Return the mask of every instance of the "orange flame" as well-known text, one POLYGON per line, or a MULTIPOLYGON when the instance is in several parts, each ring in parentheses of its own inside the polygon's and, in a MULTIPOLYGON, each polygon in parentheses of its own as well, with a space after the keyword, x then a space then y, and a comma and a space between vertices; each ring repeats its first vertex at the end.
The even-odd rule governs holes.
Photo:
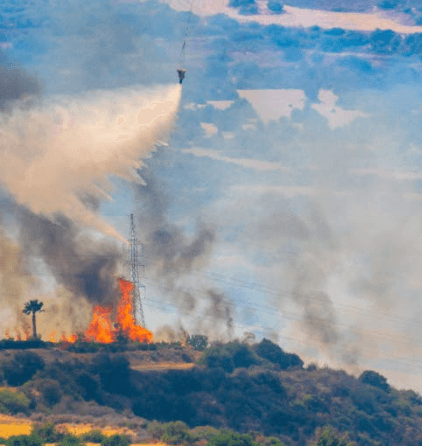
POLYGON ((22 327, 24 334, 25 340, 28 340, 31 336, 29 323, 26 321, 24 321, 22 325, 22 327))
MULTIPOLYGON (((99 305, 94 307, 92 319, 88 328, 84 333, 84 339, 87 341, 93 341, 101 343, 111 343, 116 341, 119 333, 123 334, 124 336, 133 341, 140 342, 151 342, 153 335, 150 331, 140 326, 136 325, 133 315, 132 293, 133 289, 133 284, 129 281, 123 279, 119 279, 119 286, 121 293, 121 298, 117 306, 116 324, 113 324, 111 316, 113 310, 112 306, 104 307, 99 305)), ((75 335, 66 336, 64 332, 60 340, 65 343, 75 343, 79 336, 75 335)), ((55 331, 50 336, 50 341, 55 343, 55 331)))
POLYGON ((8 328, 5 333, 5 335, 6 339, 10 339, 11 338, 10 334, 10 330, 8 328))
POLYGON ((133 307, 131 294, 133 290, 133 283, 123 279, 119 279, 119 285, 122 296, 117 308, 117 321, 122 331, 129 339, 139 342, 149 342, 152 340, 153 334, 148 330, 140 326, 136 325, 133 315, 133 307))
POLYGON ((112 311, 112 307, 108 307, 96 306, 94 308, 93 317, 89 327, 84 334, 85 339, 91 341, 95 341, 103 343, 110 343, 114 341, 114 337, 113 326, 110 316, 112 311))
POLYGON ((75 343, 78 337, 77 335, 71 335, 68 337, 66 336, 64 332, 63 332, 61 337, 61 341, 64 342, 71 343, 75 343))
POLYGON ((16 328, 15 326, 15 330, 16 338, 19 342, 20 341, 22 340, 21 334, 19 328, 16 328))

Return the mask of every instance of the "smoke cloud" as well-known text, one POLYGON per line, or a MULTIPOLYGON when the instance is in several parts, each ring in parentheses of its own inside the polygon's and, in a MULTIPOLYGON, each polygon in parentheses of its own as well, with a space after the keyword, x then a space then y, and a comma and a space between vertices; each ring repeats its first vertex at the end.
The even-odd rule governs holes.
POLYGON ((140 181, 136 171, 152 150, 156 139, 166 137, 173 125, 181 93, 180 85, 145 92, 140 89, 122 89, 115 91, 87 92, 83 98, 65 97, 47 100, 28 109, 18 102, 8 114, 0 115, 0 181, 18 203, 25 206, 34 213, 54 220, 56 214, 62 214, 71 220, 114 236, 118 235, 114 229, 99 218, 92 209, 92 203, 100 199, 108 198, 112 189, 111 176, 119 177, 131 181, 140 181))
MULTIPOLYGON (((102 200, 110 200, 113 187, 112 179, 118 177, 130 182, 143 183, 138 171, 154 149, 157 139, 166 139, 173 127, 181 96, 181 86, 156 86, 147 90, 139 86, 110 90, 86 91, 83 95, 40 97, 40 82, 0 53, 0 178, 2 205, 0 211, 0 276, 2 302, 6 304, 3 316, 7 318, 9 328, 13 328, 12 318, 26 333, 28 321, 22 314, 22 303, 32 297, 49 301, 49 325, 57 325, 58 336, 65 330, 73 331, 82 329, 86 319, 83 315, 91 305, 114 303, 118 296, 117 277, 122 274, 123 259, 121 245, 123 237, 99 216, 102 200), (43 291, 53 286, 56 291, 43 291)), ((40 331, 45 331, 41 322, 40 331)))
POLYGON ((155 168, 140 171, 147 184, 135 186, 136 201, 139 205, 137 216, 142 234, 144 259, 146 263, 147 274, 161 290, 163 295, 177 308, 179 313, 193 320, 192 330, 215 336, 217 326, 220 338, 224 337, 230 339, 234 336, 233 323, 233 307, 228 297, 208 284, 202 284, 198 281, 192 282, 192 273, 203 268, 209 263, 216 240, 216 226, 200 219, 196 221, 194 231, 187 235, 185 225, 178 225, 170 222, 168 216, 169 211, 172 205, 177 202, 177 197, 172 197, 162 181, 157 181, 155 168))

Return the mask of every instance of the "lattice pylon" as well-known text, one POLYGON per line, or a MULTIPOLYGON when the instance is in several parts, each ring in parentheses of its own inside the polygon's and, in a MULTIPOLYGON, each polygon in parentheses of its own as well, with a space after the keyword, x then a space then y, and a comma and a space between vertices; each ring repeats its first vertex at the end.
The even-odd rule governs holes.
POLYGON ((143 307, 143 302, 146 296, 146 287, 141 281, 139 271, 141 267, 144 271, 144 265, 141 265, 139 260, 141 252, 140 253, 142 247, 136 235, 133 213, 130 217, 129 250, 130 277, 134 287, 132 295, 133 301, 133 314, 136 324, 145 327, 145 317, 143 307))

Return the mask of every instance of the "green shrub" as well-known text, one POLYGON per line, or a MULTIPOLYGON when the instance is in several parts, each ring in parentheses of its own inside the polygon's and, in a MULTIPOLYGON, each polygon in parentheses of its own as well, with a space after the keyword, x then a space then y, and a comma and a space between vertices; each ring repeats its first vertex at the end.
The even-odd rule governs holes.
POLYGON ((253 365, 261 363, 261 361, 254 353, 248 345, 237 342, 230 342, 225 345, 225 349, 228 351, 232 358, 235 368, 247 368, 253 365))
POLYGON ((203 355, 197 363, 205 365, 209 368, 221 368, 230 374, 235 368, 247 368, 251 366, 263 362, 255 354, 248 345, 237 342, 230 342, 224 345, 215 345, 205 350, 203 355))
POLYGON ((321 430, 317 431, 317 438, 316 442, 311 445, 314 446, 353 446, 356 444, 349 441, 346 434, 341 437, 335 434, 331 427, 326 427, 321 430))
POLYGON ((278 345, 274 343, 269 340, 264 338, 260 343, 254 346, 255 353, 259 356, 279 366, 283 370, 293 367, 303 368, 303 362, 298 355, 284 352, 278 345))
POLYGON ((207 446, 257 446, 257 444, 254 440, 250 434, 241 434, 231 431, 227 430, 223 430, 218 434, 210 439, 207 446))
POLYGON ((234 369, 234 365, 232 357, 228 351, 222 346, 214 346, 207 349, 201 357, 197 363, 202 364, 209 368, 221 368, 230 374, 234 369))
POLYGON ((367 370, 362 373, 359 377, 359 381, 363 383, 368 384, 372 386, 377 387, 385 391, 385 392, 389 392, 390 388, 389 384, 387 383, 387 379, 383 376, 375 371, 367 370))
POLYGON ((0 392, 0 413, 8 413, 15 414, 20 412, 27 413, 30 407, 30 401, 24 394, 16 392, 6 389, 2 389, 0 392))
POLYGON ((259 437, 259 439, 255 438, 255 440, 259 445, 264 446, 285 446, 285 444, 275 437, 259 437))
POLYGON ((109 437, 104 438, 102 442, 101 441, 101 446, 128 446, 131 444, 131 440, 128 436, 116 434, 109 437))
POLYGON ((99 394, 100 386, 97 377, 92 375, 86 371, 82 370, 75 378, 76 383, 80 388, 80 392, 82 397, 87 401, 91 400, 95 400, 99 394))
POLYGON ((44 369, 45 365, 44 361, 38 354, 31 352, 18 352, 11 361, 3 365, 3 375, 9 385, 14 386, 19 386, 30 380, 37 371, 44 369))
POLYGON ((43 398, 46 404, 51 407, 60 402, 62 397, 62 393, 58 382, 53 380, 45 380, 42 384, 40 390, 43 396, 43 398))
POLYGON ((43 443, 56 443, 62 441, 64 437, 64 434, 56 431, 55 426, 52 422, 47 422, 43 424, 37 424, 33 426, 31 434, 36 435, 42 439, 43 443))
POLYGON ((184 422, 180 421, 173 422, 167 423, 163 425, 164 431, 163 436, 162 434, 161 440, 165 443, 174 445, 185 444, 190 442, 190 436, 188 426, 184 422))
POLYGON ((189 336, 186 342, 186 344, 190 346, 194 349, 196 350, 203 351, 207 348, 208 344, 208 340, 207 336, 201 335, 191 335, 193 336, 189 336))
POLYGON ((13 436, 6 440, 5 444, 7 445, 5 446, 42 446, 43 444, 42 440, 38 435, 32 434, 31 435, 27 435, 13 436))
POLYGON ((88 432, 81 435, 81 439, 85 442, 96 443, 102 443, 106 438, 106 436, 99 430, 92 430, 88 432))
POLYGON ((48 348, 52 346, 51 343, 45 342, 40 339, 19 340, 9 339, 2 339, 0 342, 0 350, 10 349, 21 350, 31 349, 38 348, 48 348))
POLYGON ((76 436, 69 434, 65 434, 62 439, 56 446, 82 446, 85 444, 84 443, 81 439, 76 436))
POLYGON ((198 442, 196 441, 206 440, 207 442, 216 435, 220 433, 221 432, 217 429, 213 427, 209 426, 200 426, 191 430, 190 433, 191 438, 192 442, 198 442))
POLYGON ((153 422, 148 423, 147 428, 148 433, 156 440, 160 440, 161 438, 164 434, 164 425, 156 421, 151 421, 153 422))

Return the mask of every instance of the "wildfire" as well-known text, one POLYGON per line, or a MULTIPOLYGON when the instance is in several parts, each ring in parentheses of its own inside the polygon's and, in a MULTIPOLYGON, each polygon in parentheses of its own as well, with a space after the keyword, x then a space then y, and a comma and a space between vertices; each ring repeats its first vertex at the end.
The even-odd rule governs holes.
MULTIPOLYGON (((148 330, 135 324, 135 320, 133 316, 132 294, 133 288, 133 284, 123 279, 119 279, 119 286, 121 294, 121 298, 117 306, 116 323, 112 322, 112 314, 113 308, 110 306, 107 307, 99 306, 94 307, 92 319, 88 328, 83 334, 83 338, 88 341, 93 341, 103 343, 110 343, 115 342, 118 336, 121 335, 131 340, 138 342, 151 342, 153 334, 148 330)), ((72 335, 67 337, 63 334, 61 340, 70 343, 74 343, 78 339, 78 335, 72 335)), ((55 339, 55 332, 52 332, 51 339, 55 339)))
POLYGON ((75 343, 78 338, 78 336, 76 335, 71 335, 67 337, 63 331, 61 338, 61 341, 64 342, 75 343))
POLYGON ((95 341, 103 343, 110 343, 114 341, 115 337, 113 328, 113 324, 111 318, 112 307, 108 307, 96 306, 93 312, 93 317, 89 327, 84 334, 85 338, 90 341, 95 341))
POLYGON ((153 334, 145 328, 136 325, 133 315, 133 308, 131 294, 133 290, 133 284, 129 281, 119 279, 119 285, 122 296, 117 308, 117 322, 124 335, 133 341, 142 342, 151 342, 153 334))

